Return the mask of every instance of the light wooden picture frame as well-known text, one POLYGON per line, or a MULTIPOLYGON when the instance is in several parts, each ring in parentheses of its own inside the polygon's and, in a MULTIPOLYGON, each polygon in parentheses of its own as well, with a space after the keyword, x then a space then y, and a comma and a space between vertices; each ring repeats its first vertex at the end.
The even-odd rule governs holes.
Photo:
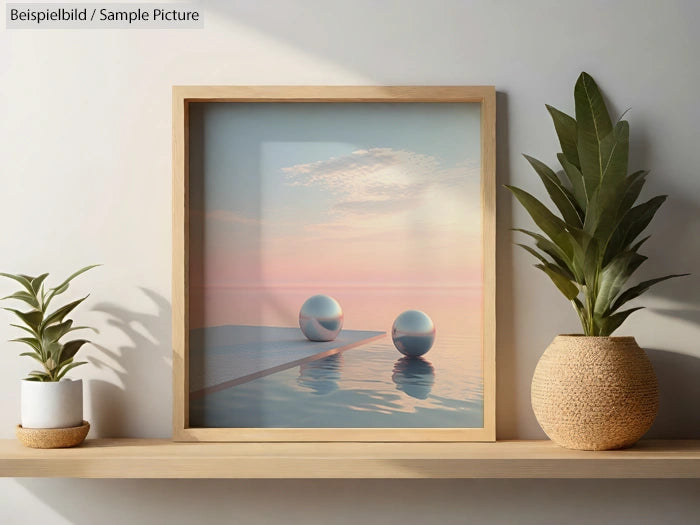
POLYGON ((493 86, 177 86, 173 88, 173 284, 172 294, 173 378, 173 439, 177 441, 495 441, 495 90, 493 86), (340 336, 328 343, 310 343, 295 324, 305 297, 328 292, 342 307, 340 336), (432 319, 434 347, 423 357, 401 356, 431 348, 417 339, 418 351, 402 346, 400 323, 390 324, 403 310, 423 310, 432 319), (376 391, 366 388, 369 378, 378 385, 376 391), (395 249, 383 253, 389 237, 395 249), (370 263, 372 250, 378 250, 377 261, 370 263), (314 251, 319 243, 328 249, 314 251))

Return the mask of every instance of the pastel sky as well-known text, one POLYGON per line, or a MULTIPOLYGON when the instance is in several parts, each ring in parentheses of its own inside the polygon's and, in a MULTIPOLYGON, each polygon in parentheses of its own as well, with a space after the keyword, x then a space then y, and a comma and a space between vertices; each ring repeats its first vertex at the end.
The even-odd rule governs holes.
POLYGON ((346 286, 469 286, 481 282, 481 230, 479 176, 479 104, 193 104, 190 116, 191 143, 190 160, 191 258, 192 284, 207 287, 346 286))

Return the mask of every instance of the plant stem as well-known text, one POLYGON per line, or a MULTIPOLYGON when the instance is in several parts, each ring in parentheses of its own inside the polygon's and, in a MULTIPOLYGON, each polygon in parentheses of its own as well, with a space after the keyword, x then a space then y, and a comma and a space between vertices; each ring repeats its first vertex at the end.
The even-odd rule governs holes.
POLYGON ((590 336, 594 335, 594 302, 591 294, 589 292, 586 297, 587 308, 588 320, 588 325, 585 330, 585 335, 590 336))

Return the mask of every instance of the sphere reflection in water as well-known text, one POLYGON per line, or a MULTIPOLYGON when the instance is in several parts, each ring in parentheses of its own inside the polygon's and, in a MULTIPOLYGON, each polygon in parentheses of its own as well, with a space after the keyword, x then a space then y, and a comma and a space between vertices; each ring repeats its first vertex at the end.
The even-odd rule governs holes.
POLYGON ((300 372, 297 380, 297 384, 302 387, 310 389, 314 394, 323 395, 336 391, 339 387, 338 383, 341 378, 341 371, 343 363, 343 357, 342 353, 338 353, 325 358, 300 365, 300 372))
POLYGON ((402 357, 395 363, 392 376, 392 379, 395 384, 397 389, 414 398, 423 400, 428 398, 435 380, 435 375, 434 366, 422 357, 402 357))
POLYGON ((299 315, 299 324, 302 332, 310 341, 330 341, 334 340, 341 330, 343 323, 343 312, 339 303, 331 297, 326 295, 314 295, 305 301, 301 308, 299 315))
POLYGON ((395 346, 403 355, 415 357, 420 356, 428 352, 434 343, 435 337, 435 326, 431 318, 423 312, 418 310, 408 310, 400 314, 393 323, 392 332, 392 338, 395 346))

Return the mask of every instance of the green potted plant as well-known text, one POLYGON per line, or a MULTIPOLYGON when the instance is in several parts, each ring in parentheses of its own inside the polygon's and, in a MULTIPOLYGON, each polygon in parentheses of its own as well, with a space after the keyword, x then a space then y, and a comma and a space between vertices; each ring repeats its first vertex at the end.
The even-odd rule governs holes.
POLYGON ((535 158, 524 156, 542 181, 556 211, 552 211, 532 195, 517 187, 507 186, 527 211, 542 233, 516 228, 534 241, 534 246, 519 244, 538 260, 537 268, 544 272, 572 305, 581 322, 583 335, 558 335, 541 357, 534 374, 531 395, 534 412, 545 433, 556 443, 569 448, 598 450, 620 448, 633 444, 650 428, 658 409, 658 386, 651 363, 633 337, 610 337, 628 317, 642 306, 626 306, 656 283, 681 275, 675 274, 647 280, 625 288, 626 283, 647 257, 639 253, 648 237, 642 234, 667 196, 657 196, 637 204, 648 171, 628 172, 629 124, 621 119, 613 123, 598 87, 591 76, 584 72, 579 76, 574 89, 575 118, 547 105, 562 149, 557 156, 563 170, 559 174, 535 158))
POLYGON ((58 307, 54 304, 55 298, 66 291, 74 278, 96 266, 92 265, 83 268, 74 273, 56 287, 47 288, 45 284, 48 272, 35 277, 21 274, 0 273, 4 277, 14 280, 21 285, 21 289, 2 299, 24 303, 29 309, 3 308, 16 315, 21 323, 10 325, 23 331, 22 336, 12 340, 27 346, 28 350, 19 355, 33 358, 41 367, 29 373, 28 377, 21 382, 21 424, 18 428, 18 437, 30 446, 66 446, 65 436, 82 436, 76 445, 83 440, 90 426, 83 419, 83 389, 82 380, 73 381, 65 377, 68 372, 86 362, 76 360, 76 354, 88 341, 84 339, 64 340, 69 333, 79 330, 94 329, 84 326, 73 326, 73 320, 66 318, 87 296, 58 307), (72 430, 61 432, 55 429, 72 430), (54 429, 53 433, 45 429, 54 429))

